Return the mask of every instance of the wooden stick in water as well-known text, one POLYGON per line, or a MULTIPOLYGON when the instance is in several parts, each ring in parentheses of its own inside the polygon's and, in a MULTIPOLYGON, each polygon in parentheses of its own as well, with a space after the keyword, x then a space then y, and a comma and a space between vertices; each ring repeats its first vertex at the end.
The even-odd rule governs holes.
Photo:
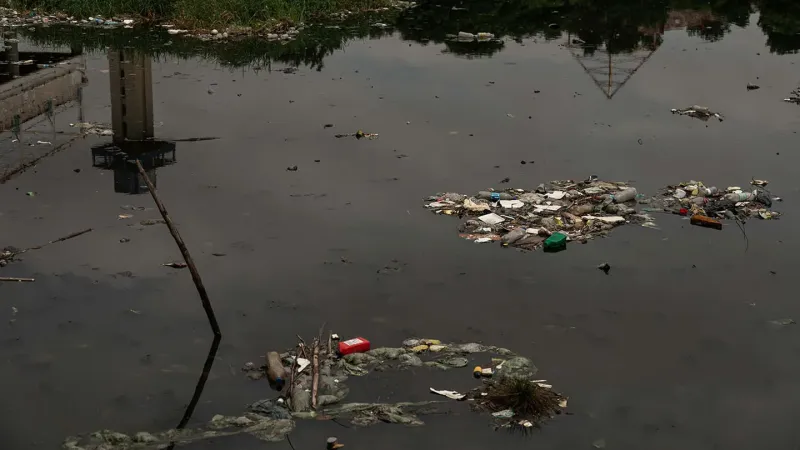
POLYGON ((36 280, 33 278, 29 278, 9 277, 0 277, 0 282, 33 282, 36 280))
POLYGON ((211 302, 208 296, 199 273, 189 252, 176 227, 172 221, 165 207, 161 201, 155 188, 144 169, 139 160, 136 161, 139 173, 145 181, 152 196, 168 228, 181 252, 186 263, 191 273, 192 278, 199 294, 204 309, 209 321, 210 325, 215 336, 221 336, 221 334, 211 302))
POLYGON ((315 409, 317 408, 317 399, 319 380, 319 339, 314 342, 312 357, 312 365, 313 377, 312 381, 311 404, 312 408, 315 409))

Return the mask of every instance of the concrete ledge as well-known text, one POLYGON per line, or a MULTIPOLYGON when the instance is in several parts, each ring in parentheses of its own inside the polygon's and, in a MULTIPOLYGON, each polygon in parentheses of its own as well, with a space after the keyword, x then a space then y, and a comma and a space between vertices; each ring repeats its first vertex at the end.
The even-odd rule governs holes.
POLYGON ((84 71, 81 57, 79 56, 68 60, 54 68, 43 69, 14 81, 0 86, 0 132, 12 128, 14 114, 19 114, 21 124, 43 113, 47 110, 48 100, 52 99, 54 108, 70 101, 78 99, 78 90, 83 81, 84 71))

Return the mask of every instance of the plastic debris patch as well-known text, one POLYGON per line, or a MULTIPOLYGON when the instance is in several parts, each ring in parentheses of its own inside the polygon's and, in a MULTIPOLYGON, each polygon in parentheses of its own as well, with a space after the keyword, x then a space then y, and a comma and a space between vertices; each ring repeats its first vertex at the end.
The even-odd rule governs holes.
POLYGON ((292 433, 298 420, 332 421, 349 426, 362 427, 384 424, 423 426, 425 415, 450 413, 456 403, 483 414, 498 428, 525 428, 538 427, 567 407, 567 398, 556 392, 543 379, 533 379, 539 370, 530 359, 517 355, 508 349, 476 343, 447 343, 434 339, 413 339, 404 340, 402 347, 380 347, 352 346, 352 353, 344 354, 322 345, 313 351, 312 364, 300 364, 302 351, 294 350, 282 353, 270 352, 264 365, 245 363, 243 370, 249 378, 266 384, 263 378, 288 380, 275 398, 260 400, 249 405, 248 410, 236 415, 215 415, 208 421, 189 428, 127 434, 111 430, 100 430, 84 436, 68 437, 61 448, 71 450, 124 450, 166 448, 173 445, 183 446, 195 442, 241 434, 249 435, 266 442, 282 441, 292 433), (455 383, 464 386, 463 378, 474 380, 474 388, 463 393, 444 388, 413 385, 411 389, 431 392, 431 401, 385 403, 379 402, 345 402, 349 395, 348 378, 365 376, 374 382, 385 372, 403 370, 426 371, 451 371, 455 383), (477 363, 484 367, 469 368, 477 363))
POLYGON ((569 242, 586 242, 596 237, 605 237, 615 227, 631 224, 658 229, 652 213, 669 213, 689 218, 691 224, 721 230, 725 221, 740 223, 750 218, 777 219, 781 213, 772 210, 773 202, 782 201, 766 189, 768 181, 753 179, 747 189, 737 186, 720 189, 714 186, 708 187, 702 182, 692 181, 667 186, 654 196, 647 197, 625 182, 605 182, 593 176, 584 181, 556 181, 539 185, 535 190, 515 189, 481 191, 473 196, 456 193, 440 193, 425 199, 425 208, 439 215, 455 216, 466 220, 459 225, 459 237, 478 243, 497 243, 526 250, 542 249, 553 252, 564 250, 569 242))

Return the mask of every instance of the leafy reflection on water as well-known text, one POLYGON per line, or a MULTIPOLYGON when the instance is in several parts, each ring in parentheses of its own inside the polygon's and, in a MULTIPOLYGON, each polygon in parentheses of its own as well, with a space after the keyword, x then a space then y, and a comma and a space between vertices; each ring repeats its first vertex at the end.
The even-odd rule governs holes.
POLYGON ((502 51, 504 37, 518 41, 531 38, 547 40, 568 39, 590 53, 600 47, 610 54, 629 53, 639 49, 657 46, 664 32, 677 29, 711 42, 719 41, 735 27, 747 27, 753 17, 757 17, 757 24, 766 36, 766 45, 776 54, 797 53, 800 49, 800 3, 790 0, 711 0, 665 0, 641 1, 619 0, 514 0, 499 1, 478 0, 430 0, 388 18, 369 16, 335 25, 310 27, 296 40, 284 44, 258 39, 246 39, 234 44, 202 41, 188 38, 174 39, 162 30, 101 29, 57 26, 23 30, 22 34, 38 44, 71 46, 80 45, 87 51, 101 51, 107 48, 133 47, 154 57, 186 58, 201 57, 229 67, 272 68, 274 64, 297 66, 303 65, 319 70, 323 70, 325 58, 357 39, 376 39, 398 33, 401 39, 427 45, 432 43, 444 46, 444 53, 464 57, 485 57, 502 51), (499 40, 484 42, 460 42, 451 38, 460 31, 494 33, 499 40), (371 26, 379 20, 392 25, 385 28, 371 26))

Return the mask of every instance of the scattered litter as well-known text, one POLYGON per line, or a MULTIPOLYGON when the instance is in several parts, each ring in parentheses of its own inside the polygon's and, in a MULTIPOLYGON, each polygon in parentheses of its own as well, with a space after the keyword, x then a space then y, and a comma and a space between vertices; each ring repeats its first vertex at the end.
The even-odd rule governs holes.
POLYGON ((608 274, 611 268, 610 264, 606 263, 604 263, 598 266, 598 269, 603 271, 606 274, 608 274))
POLYGON ((616 224, 625 222, 627 220, 623 217, 619 216, 598 216, 588 215, 581 218, 587 220, 595 220, 606 223, 611 224, 616 224))
POLYGON ((690 223, 693 225, 720 230, 722 230, 722 223, 719 221, 699 214, 695 214, 690 219, 690 223))
POLYGON ((784 101, 800 105, 800 88, 796 89, 791 92, 790 93, 789 97, 784 99, 784 101))
POLYGON ((279 391, 283 389, 285 382, 286 371, 281 358, 279 354, 274 351, 269 351, 266 356, 266 373, 271 386, 279 391))
POLYGON ((694 105, 689 107, 681 109, 673 109, 670 111, 674 114, 685 115, 705 121, 713 117, 718 119, 720 122, 724 119, 722 115, 718 113, 712 111, 707 107, 698 105, 694 105))
POLYGON ((311 364, 311 361, 305 358, 297 358, 297 373, 301 373, 305 368, 311 364))
POLYGON ((766 180, 762 180, 754 179, 754 177, 751 181, 751 185, 762 187, 764 187, 768 185, 769 183, 770 182, 766 180))
POLYGON ((130 312, 136 315, 141 315, 141 311, 132 309, 129 309, 129 313, 130 312))
POLYGON ((177 29, 172 28, 167 30, 167 32, 171 35, 175 35, 188 33, 188 30, 182 29, 177 29))
POLYGON ((358 337, 344 341, 338 343, 338 353, 343 356, 354 353, 361 353, 369 351, 371 346, 370 342, 366 339, 361 337, 358 337))
POLYGON ((118 220, 120 220, 129 219, 135 217, 131 214, 121 214, 119 215, 118 216, 118 220))
POLYGON ((479 220, 489 225, 496 225, 505 221, 505 219, 497 214, 493 213, 491 213, 479 217, 479 220))
POLYGON ((430 390, 433 393, 455 400, 462 400, 467 396, 464 394, 462 394, 455 391, 443 390, 437 390, 431 387, 430 390))
POLYGON ((554 233, 544 241, 544 251, 551 252, 556 252, 566 250, 567 240, 567 235, 560 233, 554 233))
MULTIPOLYGON (((523 207, 525 205, 522 201, 518 200, 500 200, 499 202, 502 207, 504 208, 515 209, 523 207)), ((465 201, 465 208, 466 206, 466 199, 465 201)))
POLYGON ((760 86, 752 83, 747 83, 747 91, 754 90, 760 89, 760 86))
POLYGON ((475 243, 484 243, 493 242, 494 240, 494 239, 486 237, 482 237, 474 240, 475 243))
POLYGON ((472 33, 462 31, 455 35, 447 35, 447 37, 463 42, 478 41, 487 41, 495 39, 495 35, 491 33, 486 32, 472 33))
POLYGON ((42 145, 52 145, 52 142, 47 141, 43 141, 39 140, 38 142, 37 140, 37 144, 42 145))
MULTIPOLYGON (((453 406, 450 399, 471 400, 468 404, 501 427, 516 427, 521 421, 529 421, 531 427, 537 427, 560 412, 558 404, 565 398, 552 390, 542 388, 530 381, 538 370, 530 359, 516 355, 509 349, 474 343, 441 343, 435 340, 413 338, 405 340, 402 347, 384 347, 338 357, 328 347, 321 330, 317 339, 301 341, 293 349, 276 355, 281 359, 276 365, 290 366, 301 355, 312 360, 311 369, 298 374, 290 370, 280 399, 259 400, 250 404, 246 412, 231 416, 215 415, 207 422, 194 421, 186 428, 134 433, 129 435, 109 430, 100 430, 65 439, 62 447, 89 450, 125 450, 133 447, 166 448, 172 443, 189 447, 202 441, 241 434, 268 442, 285 441, 299 421, 330 420, 345 428, 371 426, 383 423, 390 423, 411 426, 421 426, 425 415, 447 414, 453 406), (478 381, 473 389, 463 393, 433 389, 429 392, 448 398, 414 402, 400 400, 396 403, 364 402, 345 402, 350 393, 346 380, 370 374, 369 380, 382 385, 398 378, 382 378, 385 371, 410 370, 422 366, 445 371, 467 366, 468 360, 459 355, 479 352, 506 359, 492 358, 492 365, 500 365, 495 377, 478 381), (439 353, 429 354, 435 359, 424 362, 407 348, 417 345, 445 345, 439 353), (490 413, 511 409, 515 413, 511 419, 493 418, 490 413)), ((241 369, 253 380, 262 379, 267 366, 248 363, 241 369)))
POLYGON ((171 263, 167 263, 161 264, 164 266, 174 268, 182 269, 187 267, 187 264, 183 262, 169 262, 171 263))
POLYGON ((509 419, 513 417, 515 412, 511 409, 506 409, 496 412, 492 413, 492 416, 496 418, 502 418, 509 419))
POLYGON ((285 170, 290 171, 296 171, 298 170, 298 166, 294 165, 295 166, 290 166, 285 170))
POLYGON ((796 324, 796 321, 790 318, 786 318, 782 319, 779 319, 770 321, 769 323, 774 326, 778 327, 782 327, 796 324))
POLYGON ((355 133, 349 134, 336 134, 335 137, 338 138, 351 137, 355 137, 358 139, 366 138, 371 140, 379 138, 379 134, 375 133, 366 133, 360 130, 355 133))
POLYGON ((339 440, 335 437, 328 437, 326 441, 326 450, 333 450, 338 449, 343 447, 345 446, 337 441, 339 440))

